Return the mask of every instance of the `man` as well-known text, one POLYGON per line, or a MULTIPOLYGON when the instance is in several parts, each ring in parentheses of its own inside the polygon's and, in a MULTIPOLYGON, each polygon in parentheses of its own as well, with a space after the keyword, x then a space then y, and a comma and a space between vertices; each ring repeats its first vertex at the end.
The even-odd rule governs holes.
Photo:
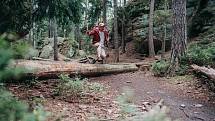
POLYGON ((105 50, 105 44, 106 46, 109 40, 109 34, 107 29, 106 28, 104 23, 99 23, 99 25, 94 27, 93 29, 87 32, 87 33, 89 36, 93 36, 93 38, 92 43, 94 47, 97 47, 97 58, 98 56, 97 60, 100 62, 103 62, 104 58, 105 60, 107 56, 105 50))

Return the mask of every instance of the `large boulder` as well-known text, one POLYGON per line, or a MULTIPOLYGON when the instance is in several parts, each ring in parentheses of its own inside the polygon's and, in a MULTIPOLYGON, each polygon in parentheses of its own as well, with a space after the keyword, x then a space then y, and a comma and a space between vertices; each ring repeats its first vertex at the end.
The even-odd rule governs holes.
POLYGON ((42 48, 41 53, 39 57, 42 58, 48 59, 53 56, 54 51, 53 53, 53 47, 49 44, 47 45, 46 45, 42 48))
MULTIPOLYGON (((54 38, 46 38, 40 43, 42 43, 40 51, 40 53, 39 57, 42 58, 49 59, 53 57, 54 49, 53 51, 54 43, 54 38)), ((61 37, 56 38, 58 39, 58 49, 59 53, 65 56, 66 56, 70 55, 68 54, 71 47, 71 45, 68 39, 61 37)))
POLYGON ((24 58, 27 59, 32 59, 34 57, 38 57, 39 55, 39 50, 35 49, 31 47, 30 49, 29 47, 27 54, 24 55, 24 58))

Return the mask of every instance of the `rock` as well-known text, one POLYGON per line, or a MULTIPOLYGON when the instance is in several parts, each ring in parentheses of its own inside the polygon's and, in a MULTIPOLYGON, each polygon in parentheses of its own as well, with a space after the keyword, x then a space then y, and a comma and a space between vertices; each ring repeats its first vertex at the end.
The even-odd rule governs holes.
POLYGON ((34 57, 38 57, 39 55, 39 51, 33 48, 29 48, 28 52, 25 56, 24 54, 24 59, 32 59, 34 57))
POLYGON ((54 51, 53 53, 53 48, 50 44, 45 46, 44 46, 39 57, 43 58, 48 59, 52 56, 53 56, 54 51))
POLYGON ((43 45, 47 45, 50 44, 51 40, 52 42, 52 38, 45 38, 43 41, 42 39, 43 45))
MULTIPOLYGON (((43 44, 40 49, 42 51, 40 51, 41 53, 39 57, 41 58, 48 59, 52 57, 53 57, 53 52, 54 42, 54 38, 46 38, 43 40, 42 41, 43 44)), ((69 40, 62 37, 57 37, 58 41, 57 43, 58 47, 58 52, 63 55, 66 56, 70 57, 74 56, 75 53, 73 52, 69 52, 70 48, 71 48, 71 44, 70 44, 69 40)))
POLYGON ((151 105, 150 102, 144 102, 146 101, 142 102, 143 105, 151 105))
POLYGON ((185 104, 181 104, 180 107, 185 108, 187 106, 185 104))
POLYGON ((201 104, 194 104, 194 107, 199 108, 203 107, 203 105, 201 104))

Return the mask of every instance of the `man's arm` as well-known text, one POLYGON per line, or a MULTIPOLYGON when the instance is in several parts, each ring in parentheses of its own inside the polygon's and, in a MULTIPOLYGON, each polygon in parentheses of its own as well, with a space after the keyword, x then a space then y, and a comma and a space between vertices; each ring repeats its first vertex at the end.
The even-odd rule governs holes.
POLYGON ((93 29, 91 30, 89 30, 85 33, 88 34, 90 36, 94 34, 95 34, 95 30, 93 29))

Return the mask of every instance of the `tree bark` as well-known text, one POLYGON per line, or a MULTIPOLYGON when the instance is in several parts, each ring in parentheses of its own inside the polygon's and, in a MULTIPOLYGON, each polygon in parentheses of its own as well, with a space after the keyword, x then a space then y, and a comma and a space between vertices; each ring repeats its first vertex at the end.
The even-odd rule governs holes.
POLYGON ((115 62, 119 62, 119 48, 118 33, 118 26, 117 17, 118 19, 117 13, 118 9, 117 4, 117 0, 114 0, 114 43, 115 49, 114 47, 115 59, 114 58, 115 62))
POLYGON ((106 26, 107 24, 107 4, 106 6, 107 0, 103 0, 103 22, 106 26))
POLYGON ((86 6, 85 17, 85 23, 87 31, 89 30, 88 19, 88 14, 89 4, 89 0, 86 0, 85 2, 86 6))
POLYGON ((162 43, 162 49, 161 58, 164 59, 165 58, 165 54, 166 46, 165 48, 166 44, 166 32, 167 34, 166 22, 164 25, 164 37, 162 43))
POLYGON ((123 7, 123 14, 122 27, 122 53, 125 53, 125 48, 126 44, 125 39, 126 38, 125 35, 125 10, 126 0, 124 0, 123 7))
POLYGON ((21 60, 22 61, 18 61, 11 66, 9 67, 23 68, 27 70, 24 76, 43 78, 56 78, 61 74, 68 74, 72 76, 75 75, 94 76, 98 76, 104 74, 113 74, 127 72, 131 72, 139 70, 137 69, 139 68, 135 65, 137 64, 83 64, 75 62, 54 61, 43 61, 21 60))
MULTIPOLYGON (((161 59, 164 59, 165 58, 165 54, 164 56, 166 50, 165 46, 166 48, 166 38, 167 34, 166 36, 167 32, 167 28, 166 21, 164 23, 164 28, 163 26, 164 30, 164 37, 162 43, 162 48, 161 59)), ((167 6, 168 2, 169 1, 165 0, 165 1, 164 5, 165 3, 164 9, 165 13, 167 13, 168 5, 167 6)))
POLYGON ((54 32, 53 30, 54 38, 54 60, 57 61, 58 59, 58 45, 57 32, 57 24, 55 16, 53 19, 54 19, 53 22, 54 20, 53 24, 54 22, 53 26, 54 32))
POLYGON ((49 22, 48 33, 48 37, 51 38, 53 37, 53 20, 52 22, 51 18, 49 18, 49 22))
POLYGON ((82 42, 81 44, 80 33, 80 27, 77 23, 75 26, 75 40, 79 43, 78 48, 80 51, 82 48, 82 44, 81 46, 82 42))
POLYGON ((154 9, 154 5, 155 1, 153 0, 151 0, 150 5, 149 21, 149 42, 148 40, 149 44, 148 42, 149 46, 149 57, 154 57, 155 55, 154 47, 153 36, 153 23, 154 9))
POLYGON ((173 27, 172 34, 171 58, 170 63, 171 63, 169 69, 168 68, 168 73, 171 77, 172 76, 174 75, 176 70, 178 69, 179 65, 180 57, 184 55, 185 55, 187 42, 187 30, 186 13, 186 0, 173 0, 172 3, 173 16, 173 20, 172 27, 173 27))

